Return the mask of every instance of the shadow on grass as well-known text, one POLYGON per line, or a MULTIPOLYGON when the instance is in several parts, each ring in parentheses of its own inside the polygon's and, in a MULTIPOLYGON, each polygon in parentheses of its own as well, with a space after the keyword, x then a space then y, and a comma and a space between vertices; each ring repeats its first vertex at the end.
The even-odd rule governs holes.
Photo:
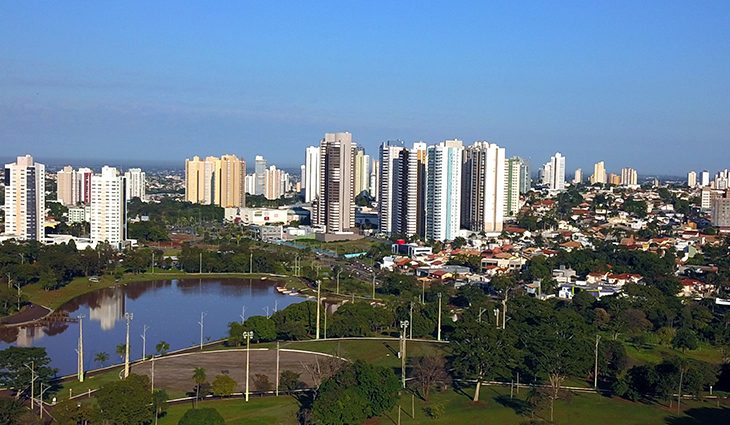
POLYGON ((499 395, 493 399, 499 404, 503 406, 511 409, 517 414, 522 416, 529 415, 530 411, 530 407, 526 401, 516 398, 511 398, 506 395, 499 395))
POLYGON ((713 425, 715 424, 722 425, 730 423, 730 408, 717 408, 703 407, 689 409, 684 412, 685 416, 679 417, 669 417, 665 420, 668 425, 713 425))

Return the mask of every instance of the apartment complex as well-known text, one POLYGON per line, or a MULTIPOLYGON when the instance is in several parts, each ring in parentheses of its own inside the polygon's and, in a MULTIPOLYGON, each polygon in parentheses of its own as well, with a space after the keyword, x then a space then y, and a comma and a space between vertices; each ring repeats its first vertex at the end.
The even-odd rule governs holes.
POLYGON ((4 174, 5 218, 4 216, 5 234, 21 240, 41 240, 44 236, 45 202, 45 164, 35 163, 31 155, 18 156, 15 163, 5 164, 4 174))
MULTIPOLYGON (((505 149, 485 141, 478 141, 464 150, 461 189, 462 189, 461 202, 463 206, 461 212, 461 224, 466 228, 475 232, 498 232, 502 230, 505 207, 505 174, 506 168, 505 149)), ((519 199, 519 181, 515 186, 517 192, 515 205, 519 199)), ((517 175, 519 177, 519 165, 517 175)))
POLYGON ((312 216, 312 223, 324 227, 327 233, 345 232, 355 227, 354 178, 353 180, 355 148, 352 141, 352 135, 348 132, 341 133, 326 133, 320 143, 319 152, 319 186, 320 192, 314 201, 312 216))
POLYGON ((194 203, 227 207, 238 207, 245 206, 246 180, 246 165, 244 160, 232 155, 224 155, 220 158, 211 156, 202 159, 196 156, 191 159, 186 159, 185 170, 185 200, 194 203))
POLYGON ((126 212, 127 193, 125 177, 121 175, 116 168, 104 166, 100 174, 91 176, 90 230, 90 237, 93 241, 106 242, 118 248, 127 239, 126 212))

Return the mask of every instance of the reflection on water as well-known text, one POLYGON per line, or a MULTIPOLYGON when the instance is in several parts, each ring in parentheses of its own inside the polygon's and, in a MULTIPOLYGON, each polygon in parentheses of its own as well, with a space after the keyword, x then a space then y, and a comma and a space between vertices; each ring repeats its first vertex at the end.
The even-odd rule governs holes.
POLYGON ((146 335, 148 355, 154 352, 156 344, 163 340, 169 343, 172 350, 200 343, 200 329, 198 323, 201 312, 205 312, 204 340, 218 339, 227 335, 227 323, 239 320, 243 306, 247 317, 269 313, 301 300, 300 298, 283 295, 275 291, 273 282, 247 279, 218 279, 214 280, 189 279, 148 282, 98 290, 78 297, 61 307, 58 312, 60 316, 68 315, 69 320, 47 321, 36 326, 0 328, 0 350, 10 345, 46 347, 54 365, 62 375, 75 373, 78 324, 73 319, 84 314, 88 319, 84 321, 85 368, 103 366, 92 362, 96 353, 105 352, 112 359, 117 359, 115 347, 125 341, 125 312, 133 313, 130 334, 130 350, 133 358, 141 357, 143 349, 140 335, 145 324, 149 328, 146 335))

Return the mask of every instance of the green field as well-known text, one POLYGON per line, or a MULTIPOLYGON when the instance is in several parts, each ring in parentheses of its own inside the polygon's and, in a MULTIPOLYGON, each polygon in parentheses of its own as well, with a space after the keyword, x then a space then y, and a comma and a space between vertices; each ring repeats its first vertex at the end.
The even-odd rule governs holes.
MULTIPOLYGON (((559 400, 555 406, 555 424, 685 425, 714 424, 730 424, 730 409, 727 405, 719 408, 712 402, 687 401, 683 414, 679 416, 673 411, 663 405, 635 403, 615 398, 610 398, 592 394, 576 394, 569 400, 559 400)), ((408 392, 400 398, 401 424, 464 425, 468 423, 518 425, 531 419, 531 414, 526 410, 525 391, 511 399, 507 388, 487 387, 482 389, 482 400, 476 404, 470 400, 471 392, 459 393, 450 390, 442 393, 434 392, 428 405, 416 396, 415 401, 415 417, 411 417, 412 396, 408 392), (427 417, 424 407, 438 405, 445 407, 445 414, 437 419, 427 417)), ((297 403, 292 397, 284 396, 276 398, 254 398, 246 405, 242 399, 219 400, 202 402, 200 406, 216 408, 229 424, 296 424, 297 403)), ((170 407, 168 415, 160 420, 160 424, 175 424, 191 405, 187 403, 170 407)), ((398 407, 387 415, 373 420, 369 424, 397 424, 398 407)), ((545 407, 535 414, 534 419, 548 422, 549 410, 545 407)))

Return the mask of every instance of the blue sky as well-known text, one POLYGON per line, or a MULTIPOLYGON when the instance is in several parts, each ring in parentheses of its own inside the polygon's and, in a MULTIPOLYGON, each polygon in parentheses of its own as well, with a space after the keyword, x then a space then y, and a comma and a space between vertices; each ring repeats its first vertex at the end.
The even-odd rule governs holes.
POLYGON ((505 146, 509 155, 525 155, 536 167, 557 150, 565 154, 569 171, 603 159, 612 172, 629 165, 644 173, 683 173, 690 169, 730 168, 730 2, 581 1, 465 2, 322 1, 226 2, 25 2, 1 0, 0 15, 0 157, 29 152, 40 158, 59 158, 180 161, 194 154, 236 153, 250 160, 258 153, 285 167, 303 162, 305 145, 316 144, 326 131, 347 131, 372 154, 385 139, 437 141, 456 137, 468 142, 483 138, 505 146))

